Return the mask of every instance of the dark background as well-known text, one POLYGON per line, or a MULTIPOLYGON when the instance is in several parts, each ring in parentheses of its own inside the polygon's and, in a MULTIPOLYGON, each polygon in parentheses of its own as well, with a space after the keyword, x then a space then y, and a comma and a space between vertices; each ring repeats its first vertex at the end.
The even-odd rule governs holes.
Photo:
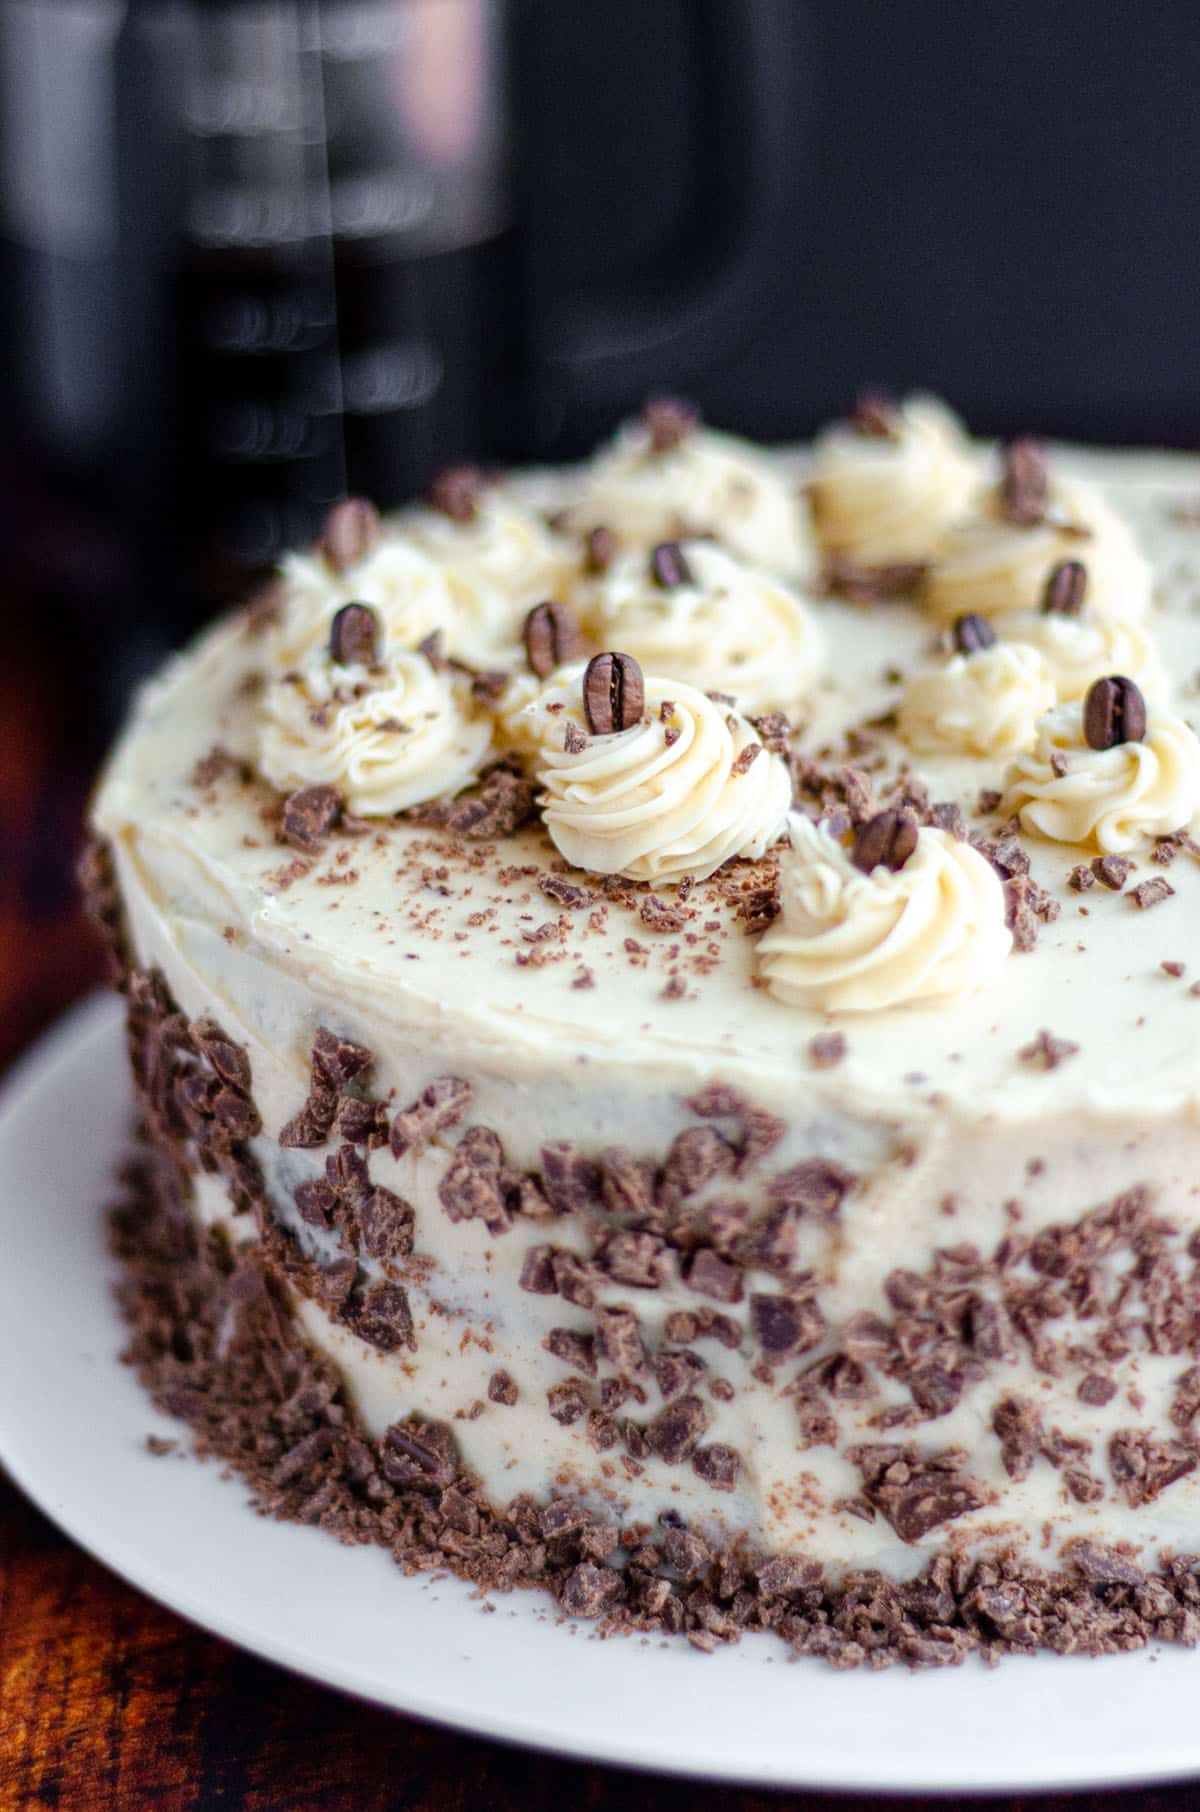
MULTIPOLYGON (((859 0, 356 0, 0 0, 0 1064, 99 974, 70 880, 87 786, 134 678, 315 523, 347 486, 395 505, 451 458, 556 458, 581 452, 652 390, 681 389, 717 424, 775 441, 806 435, 868 383, 941 391, 982 435, 1034 430, 1079 438, 1200 448, 1197 239, 1200 216, 1200 29, 1186 0, 976 0, 957 6, 859 0), (213 181, 251 197, 296 145, 219 115, 231 75, 269 112, 287 66, 321 116, 293 177, 303 209, 324 179, 370 181, 375 204, 433 196, 415 225, 402 206, 385 231, 309 229, 296 240, 204 238, 194 212, 213 181), (395 15, 398 64, 343 54, 361 20, 379 30, 395 15), (434 62, 412 69, 410 28, 433 16, 434 62), (457 107, 466 125, 450 154, 440 128, 457 107)), ((434 1733, 297 1683, 162 1614, 73 1549, 0 1483, 0 1806, 328 1809, 677 1806, 739 1812, 777 1803, 759 1794, 642 1782, 434 1733)), ((1184 1788, 1107 1802, 1180 1812, 1198 1796, 1184 1788)))

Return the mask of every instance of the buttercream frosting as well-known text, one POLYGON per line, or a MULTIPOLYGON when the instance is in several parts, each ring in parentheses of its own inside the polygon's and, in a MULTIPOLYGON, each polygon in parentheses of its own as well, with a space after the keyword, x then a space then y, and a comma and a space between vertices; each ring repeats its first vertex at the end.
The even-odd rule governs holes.
POLYGON ((1092 749, 1084 738, 1082 701, 1056 707, 1041 720, 1035 745, 1015 760, 1008 770, 1000 813, 1017 815, 1023 829, 1061 843, 1093 846, 1104 853, 1125 854, 1155 837, 1188 828, 1200 806, 1200 742, 1186 721, 1168 712, 1152 714, 1144 738, 1101 750, 1092 749))
POLYGON ((1038 649, 1021 643, 999 643, 972 652, 955 654, 940 664, 919 669, 909 677, 899 712, 899 730, 906 743, 917 753, 958 752, 984 757, 1011 755, 1032 742, 1039 718, 1057 702, 1053 679, 1038 649))
POLYGON ((264 776, 283 791, 319 784, 335 786, 353 814, 386 815, 459 789, 473 778, 485 759, 493 736, 490 720, 474 705, 465 675, 437 666, 410 642, 445 605, 434 585, 425 586, 424 559, 393 549, 388 573, 411 571, 419 580, 407 605, 401 587, 377 587, 378 661, 373 665, 335 660, 329 643, 338 599, 323 595, 319 585, 286 594, 264 650, 266 661, 257 707, 257 761, 264 776))
POLYGON ((603 525, 621 545, 639 547, 696 534, 711 534, 738 555, 787 578, 805 579, 815 566, 805 504, 797 490, 761 450, 733 436, 697 426, 669 448, 656 449, 644 422, 627 423, 584 471, 578 495, 566 514, 566 521, 580 532, 603 525))
POLYGON ((780 859, 781 913, 757 945, 758 968, 772 995, 783 1003, 831 1013, 862 1013, 974 992, 997 980, 1011 947, 1002 883, 994 868, 969 844, 933 827, 921 827, 915 851, 897 872, 881 866, 866 875, 854 866, 849 850, 824 826, 795 814, 790 821, 790 844, 780 859))
POLYGON ((937 547, 923 587, 923 602, 938 617, 949 622, 964 614, 982 614, 994 620, 1006 612, 1038 610, 1050 575, 1063 560, 1079 561, 1087 571, 1087 601, 1097 617, 1138 619, 1147 611, 1150 595, 1150 571, 1127 526, 1086 482, 1059 479, 1051 483, 1045 519, 1029 525, 1011 522, 1003 516, 997 491, 989 494, 976 512, 948 528, 937 547))
POLYGON ((566 598, 575 582, 581 559, 579 548, 570 538, 553 530, 541 513, 497 483, 482 486, 471 517, 463 522, 433 508, 412 509, 396 520, 395 530, 437 562, 452 602, 451 653, 480 667, 509 667, 520 658, 521 629, 529 608, 544 599, 566 598))
POLYGON ((588 617, 594 638, 600 646, 619 647, 634 656, 646 671, 668 674, 701 689, 716 689, 733 695, 742 711, 789 710, 801 704, 819 678, 824 649, 812 611, 786 584, 746 564, 713 542, 690 540, 680 546, 692 582, 665 588, 655 582, 645 551, 622 553, 595 589, 588 617))
POLYGON ((1166 682, 1151 636, 1141 623, 1125 619, 1105 619, 1088 611, 1080 616, 1038 610, 1006 612, 996 622, 997 633, 1004 642, 1028 645, 1039 652, 1052 680, 1058 704, 1082 698, 1094 680, 1116 672, 1135 679, 1143 691, 1154 695, 1164 690, 1166 682))
POLYGON ((560 670, 524 714, 537 745, 537 778, 543 789, 542 817, 555 846, 572 865, 599 874, 614 874, 665 884, 707 877, 733 856, 762 856, 781 833, 790 803, 790 780, 784 762, 763 748, 745 717, 684 683, 647 676, 642 720, 625 730, 599 736, 589 732, 582 702, 583 662, 560 670))
POLYGON ((811 488, 817 533, 824 548, 867 564, 919 561, 929 558, 945 529, 965 510, 977 483, 976 466, 964 431, 956 416, 933 397, 912 396, 894 410, 894 431, 888 434, 862 434, 850 423, 838 423, 816 440, 811 488))

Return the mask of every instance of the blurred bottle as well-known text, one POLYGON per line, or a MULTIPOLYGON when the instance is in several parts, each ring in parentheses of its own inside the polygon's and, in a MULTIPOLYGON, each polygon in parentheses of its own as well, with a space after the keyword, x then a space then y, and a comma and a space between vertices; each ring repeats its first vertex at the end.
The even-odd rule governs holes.
POLYGON ((36 592, 38 617, 63 611, 87 652, 91 699, 116 700, 162 649, 314 532, 330 502, 350 489, 395 506, 453 459, 501 459, 572 447, 582 422, 594 432, 656 388, 690 384, 746 337, 767 299, 803 153, 790 78, 805 10, 780 0, 618 0, 577 14, 552 0, 0 0, 0 327, 13 358, 0 362, 0 396, 15 449, 0 475, 0 558, 20 569, 16 587, 36 592), (633 136, 657 169, 657 99, 689 121, 686 153, 670 169, 668 208, 637 230, 644 166, 621 180, 596 246, 600 267, 579 281, 562 213, 587 237, 597 220, 564 127, 564 110, 610 164, 614 135, 633 136), (602 51, 609 59, 606 112, 588 70, 602 51))
POLYGON ((4 329, 15 354, 3 398, 22 448, 13 530, 35 583, 80 590, 88 616, 101 615, 126 667, 141 664, 293 545, 311 538, 328 504, 350 487, 392 505, 423 486, 443 462, 505 452, 503 425, 513 418, 517 349, 502 0, 5 0, 0 12, 0 89, 6 101, 0 156, 4 329), (75 572, 67 550, 99 540, 107 551, 75 572))

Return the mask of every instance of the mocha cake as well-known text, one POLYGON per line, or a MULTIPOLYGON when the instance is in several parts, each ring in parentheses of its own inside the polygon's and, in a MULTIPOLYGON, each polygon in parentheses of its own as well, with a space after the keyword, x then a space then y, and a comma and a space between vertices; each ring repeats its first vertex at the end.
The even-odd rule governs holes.
POLYGON ((145 1136, 115 1223, 133 1357, 154 1395, 248 1477, 262 1506, 492 1585, 541 1584, 573 1615, 715 1643, 758 1628, 838 1661, 951 1661, 970 1649, 1113 1649, 1200 1634, 1200 913, 1197 510, 1200 466, 1162 456, 981 449, 938 403, 870 397, 798 462, 706 430, 682 405, 654 404, 581 468, 492 479, 467 468, 442 475, 428 504, 383 521, 362 501, 336 506, 317 548, 288 557, 268 593, 210 630, 142 692, 97 793, 87 884, 129 1003, 129 1050, 145 1136))

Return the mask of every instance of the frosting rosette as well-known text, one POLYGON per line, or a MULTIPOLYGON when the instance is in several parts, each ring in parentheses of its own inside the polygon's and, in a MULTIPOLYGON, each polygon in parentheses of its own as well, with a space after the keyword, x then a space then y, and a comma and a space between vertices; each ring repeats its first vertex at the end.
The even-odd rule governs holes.
POLYGON ((473 705, 468 677, 449 669, 439 669, 422 652, 391 648, 384 638, 377 663, 339 662, 329 652, 331 619, 325 620, 325 635, 299 663, 269 677, 259 700, 258 764, 265 777, 282 791, 322 784, 336 788, 350 811, 361 816, 388 815, 462 788, 474 778, 487 756, 493 736, 490 720, 473 705))
POLYGON ((1032 523, 1013 522, 1004 516, 998 492, 990 493, 977 513, 949 527, 936 549, 922 591, 923 602, 939 619, 951 621, 964 614, 982 614, 994 621, 1007 612, 1031 612, 1039 609, 1050 574, 1064 561, 1078 561, 1087 571, 1087 600, 1095 617, 1138 620, 1148 609, 1151 590, 1150 571, 1128 528, 1092 487, 1077 482, 1056 481, 1050 485, 1044 517, 1032 523))
POLYGON ((945 529, 966 509, 978 479, 967 436, 955 414, 935 398, 917 395, 887 411, 888 432, 863 432, 851 422, 838 423, 817 437, 810 487, 817 535, 826 552, 845 555, 864 564, 921 562, 929 558, 945 529))
POLYGON ((781 912, 757 947, 757 968, 773 996, 785 1003, 831 1013, 869 1012, 969 993, 996 981, 1011 947, 1002 881, 986 859, 969 844, 933 827, 921 827, 914 851, 896 872, 882 865, 865 874, 854 865, 850 851, 824 826, 795 814, 789 824, 791 845, 780 858, 781 912))
POLYGON ((1029 645, 1040 654, 1054 684, 1057 703, 1067 703, 1082 698, 1095 680, 1116 672, 1135 679, 1145 693, 1164 693, 1167 683, 1150 636, 1142 625, 1132 620, 1102 618, 1087 612, 1079 616, 1040 610, 1007 613, 1000 618, 996 630, 1005 643, 1029 645))
POLYGON ((627 729, 597 735, 588 728, 582 697, 584 662, 561 668, 524 712, 526 733, 534 744, 544 823, 557 849, 575 868, 669 885, 688 877, 702 880, 735 856, 760 857, 784 829, 791 797, 791 782, 783 760, 761 746, 748 720, 685 683, 646 676, 642 717, 627 729))
POLYGON ((899 708, 898 727, 903 740, 917 753, 961 753, 983 757, 1010 755, 1028 746, 1035 738, 1039 718, 1057 702, 1053 680, 1038 649, 1018 643, 999 643, 967 653, 956 653, 940 665, 919 670, 910 676, 899 708))
POLYGON ((656 581, 645 550, 620 554, 594 590, 588 616, 595 640, 602 646, 620 647, 632 655, 647 672, 669 675, 701 690, 716 689, 733 695, 742 710, 755 712, 796 707, 811 692, 822 669, 823 645, 814 614, 796 594, 766 572, 747 565, 713 542, 690 540, 680 544, 685 581, 665 588, 656 581))
POLYGON ((544 599, 568 596, 579 572, 580 552, 569 538, 554 531, 538 512, 497 484, 482 484, 473 502, 472 513, 462 521, 432 507, 407 511, 396 523, 397 532, 435 562, 451 599, 451 617, 446 633, 447 652, 473 665, 509 667, 521 658, 521 628, 530 606, 544 599))
POLYGON ((332 618, 341 606, 353 602, 367 603, 375 610, 386 646, 414 648, 436 631, 449 638, 455 613, 454 601, 444 575, 436 561, 404 539, 386 531, 363 558, 341 569, 333 567, 320 552, 287 554, 280 567, 280 604, 269 624, 263 645, 269 667, 282 672, 296 667, 313 655, 327 653, 332 618))
POLYGON ((1090 747, 1084 734, 1084 703, 1077 701, 1057 707, 1041 721, 1035 744, 1010 765, 998 811, 1018 817, 1023 829, 1059 843, 1091 846, 1107 854, 1124 854, 1153 839, 1191 826, 1200 803, 1200 742, 1185 721, 1169 713, 1151 713, 1144 738, 1101 749, 1090 747))
POLYGON ((578 532, 606 526, 620 546, 639 547, 706 533, 743 558, 790 579, 804 579, 815 566, 804 501, 767 454, 738 438, 695 426, 669 447, 658 446, 644 421, 628 423, 583 471, 577 495, 565 513, 566 523, 578 532))

